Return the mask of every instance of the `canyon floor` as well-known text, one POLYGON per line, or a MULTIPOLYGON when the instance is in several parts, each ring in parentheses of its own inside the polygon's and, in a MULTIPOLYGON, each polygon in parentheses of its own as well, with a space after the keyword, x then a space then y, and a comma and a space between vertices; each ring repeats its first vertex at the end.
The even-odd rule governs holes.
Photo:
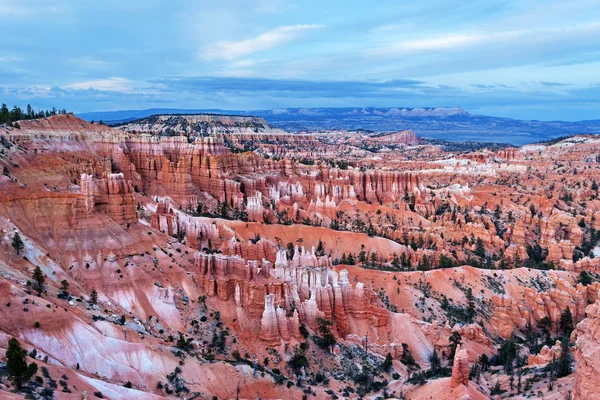
POLYGON ((69 113, 0 126, 0 391, 1 399, 163 399, 488 399, 600 399, 600 298, 600 198, 600 136, 578 135, 523 147, 453 148, 421 140, 413 131, 379 132, 334 130, 294 134, 270 127, 262 118, 218 115, 156 115, 114 127, 86 122, 69 113), (9 347, 14 337, 25 350, 25 364, 35 363, 37 370, 18 383, 10 373, 9 347))

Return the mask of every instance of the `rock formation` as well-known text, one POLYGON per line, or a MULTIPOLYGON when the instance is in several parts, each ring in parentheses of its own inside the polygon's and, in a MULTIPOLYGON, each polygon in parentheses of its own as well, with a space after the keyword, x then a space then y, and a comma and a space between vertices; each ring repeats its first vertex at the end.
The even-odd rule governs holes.
POLYGON ((456 351, 453 363, 451 381, 451 386, 456 387, 459 385, 467 385, 468 387, 469 381, 470 368, 469 365, 469 355, 466 349, 461 349, 459 345, 456 349, 456 351))
POLYGON ((596 300, 597 301, 586 308, 586 318, 578 324, 572 336, 575 340, 575 349, 574 354, 577 366, 575 376, 574 398, 595 400, 600 399, 599 383, 597 377, 600 372, 600 339, 597 334, 600 329, 600 301, 596 300))

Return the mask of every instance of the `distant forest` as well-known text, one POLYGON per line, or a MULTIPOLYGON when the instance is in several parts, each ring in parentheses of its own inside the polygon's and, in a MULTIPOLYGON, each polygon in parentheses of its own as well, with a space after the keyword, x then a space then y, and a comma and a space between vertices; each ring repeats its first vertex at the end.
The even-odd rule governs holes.
POLYGON ((0 124, 6 123, 10 126, 20 127, 16 121, 23 120, 29 120, 49 117, 50 116, 60 114, 65 114, 67 113, 66 109, 58 110, 54 107, 50 110, 39 110, 38 112, 34 111, 32 107, 28 103, 26 110, 22 110, 19 106, 15 106, 10 111, 6 104, 3 103, 0 109, 0 124), (13 126, 13 122, 15 123, 13 126))

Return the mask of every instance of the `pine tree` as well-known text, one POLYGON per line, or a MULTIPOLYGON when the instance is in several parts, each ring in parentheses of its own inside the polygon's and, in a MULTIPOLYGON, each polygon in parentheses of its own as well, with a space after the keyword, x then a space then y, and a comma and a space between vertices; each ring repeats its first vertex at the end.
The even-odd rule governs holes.
POLYGON ((434 351, 430 354, 429 359, 432 376, 437 376, 438 373, 441 368, 441 361, 436 350, 434 347, 434 351))
POLYGON ((356 263, 354 256, 352 253, 349 253, 348 257, 347 258, 347 264, 350 265, 355 265, 356 263))
POLYGON ((502 394, 502 390, 499 381, 496 381, 496 383, 492 389, 491 392, 492 395, 502 394))
POLYGON ((16 250, 17 254, 18 255, 19 255, 21 250, 24 249, 24 244, 18 232, 14 235, 12 243, 12 247, 16 250))
POLYGON ((34 289, 37 291, 38 295, 42 293, 45 282, 45 276, 38 265, 36 267, 33 272, 32 276, 34 289))
POLYGON ((21 387, 23 383, 28 381, 37 371, 37 363, 32 363, 27 365, 26 359, 27 351, 22 347, 17 339, 11 338, 8 343, 8 347, 6 352, 7 366, 6 366, 9 378, 17 388, 21 387))
POLYGON ((561 315, 560 322, 560 328, 564 336, 568 338, 570 335, 573 329, 573 319, 572 314, 568 305, 561 315))
POLYGON ((421 262, 418 264, 417 269, 420 271, 426 271, 430 269, 430 265, 429 260, 425 254, 424 253, 421 262))
POLYGON ((388 352, 384 361, 381 365, 381 369, 385 372, 389 372, 393 364, 393 361, 391 353, 388 352))
POLYGON ((488 369, 489 363, 489 356, 488 358, 487 354, 483 353, 479 358, 478 360, 482 371, 486 371, 488 369))
POLYGON ((343 252, 340 262, 342 264, 347 264, 346 254, 344 253, 343 252))
POLYGON ((569 342, 566 336, 561 342, 562 348, 560 357, 558 361, 557 370, 557 376, 558 378, 566 376, 571 373, 571 359, 569 351, 569 342))
POLYGON ((523 263, 521 258, 518 252, 515 252, 513 260, 513 268, 518 268, 522 267, 523 263))
POLYGON ((477 382, 478 382, 480 378, 481 370, 478 364, 473 364, 470 371, 470 375, 469 377, 477 382))
POLYGON ((318 256, 323 256, 325 253, 323 242, 320 240, 319 240, 317 248, 315 252, 315 255, 318 256))
POLYGON ((449 360, 452 365, 454 359, 457 347, 461 344, 462 344, 462 337, 459 332, 455 331, 454 331, 449 338, 450 346, 450 351, 449 360))
POLYGON ((477 238, 476 245, 475 255, 481 258, 484 258, 486 254, 485 249, 483 242, 481 238, 477 238))

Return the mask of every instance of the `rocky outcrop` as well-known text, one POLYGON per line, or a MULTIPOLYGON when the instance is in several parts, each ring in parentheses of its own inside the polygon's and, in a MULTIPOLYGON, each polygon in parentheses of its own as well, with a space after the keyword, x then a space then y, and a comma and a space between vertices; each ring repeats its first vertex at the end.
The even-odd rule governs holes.
POLYGON ((177 217, 173 211, 170 207, 168 203, 162 202, 158 202, 156 211, 151 217, 151 225, 153 228, 166 233, 170 236, 179 231, 178 226, 178 222, 177 217))
POLYGON ((120 129, 127 131, 169 134, 176 133, 201 136, 227 133, 250 134, 278 132, 278 130, 271 128, 263 118, 246 116, 239 116, 208 114, 195 114, 191 115, 154 115, 131 122, 120 127, 120 129))
POLYGON ((87 214, 93 213, 96 208, 100 211, 105 212, 114 220, 120 224, 137 222, 136 204, 134 192, 133 188, 130 182, 125 181, 123 173, 115 174, 108 173, 102 179, 95 179, 91 175, 81 174, 81 190, 83 198, 84 209, 87 214))
POLYGON ((556 340, 556 343, 551 347, 544 345, 540 351, 539 354, 533 355, 532 354, 528 355, 528 365, 545 365, 555 360, 559 359, 562 349, 561 342, 556 340))
POLYGON ((586 309, 586 318, 579 323, 573 333, 572 338, 575 342, 575 348, 574 355, 577 366, 575 374, 575 390, 574 394, 576 399, 585 399, 596 400, 600 399, 600 383, 597 378, 600 373, 600 338, 597 336, 600 331, 600 301, 596 300, 594 304, 589 305, 586 309))
POLYGON ((454 358, 451 379, 451 386, 456 387, 460 385, 468 386, 469 384, 470 367, 469 366, 469 355, 466 349, 461 349, 460 344, 456 349, 455 357, 454 358))
POLYGON ((383 143, 387 145, 395 145, 399 144, 412 145, 418 145, 422 143, 422 140, 411 130, 403 130, 403 131, 381 134, 374 134, 369 137, 369 141, 376 143, 383 143))

